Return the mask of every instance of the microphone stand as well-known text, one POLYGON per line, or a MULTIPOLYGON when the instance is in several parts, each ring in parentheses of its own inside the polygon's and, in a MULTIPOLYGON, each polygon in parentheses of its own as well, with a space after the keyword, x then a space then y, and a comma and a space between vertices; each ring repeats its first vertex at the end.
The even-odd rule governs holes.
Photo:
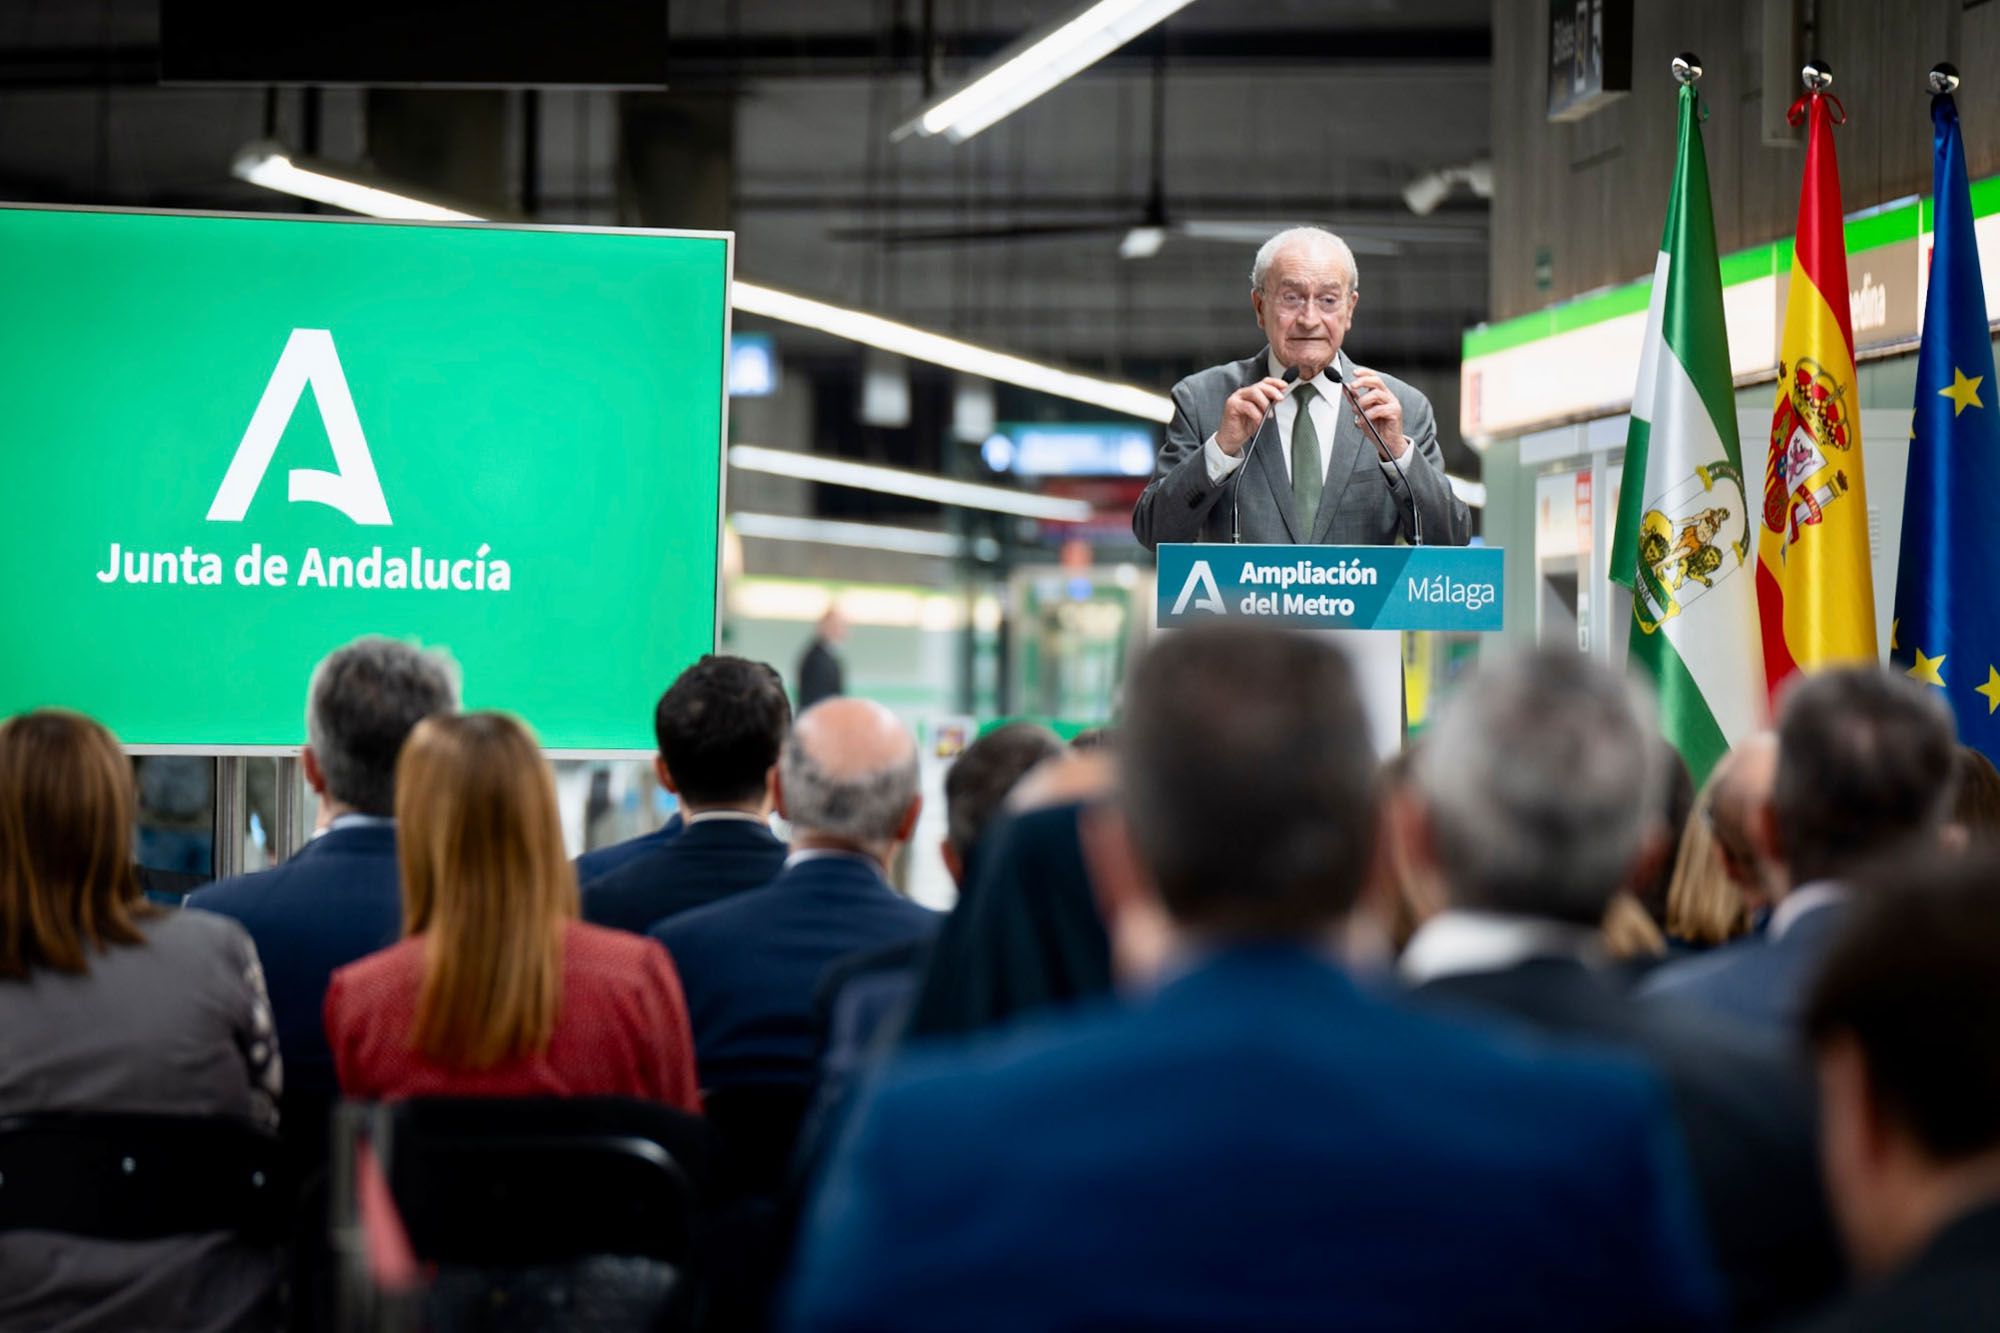
MULTIPOLYGON (((1343 394, 1378 449, 1378 456, 1392 464, 1402 481, 1404 493, 1409 497, 1409 508, 1413 523, 1413 546, 1424 545, 1421 513, 1399 457, 1389 450, 1375 425, 1362 408, 1352 387, 1341 374, 1337 362, 1330 365, 1326 373, 1341 386, 1343 394)), ((1384 483, 1394 494, 1394 484, 1383 474, 1384 483)))
MULTIPOLYGON (((1240 527, 1240 489, 1243 478, 1264 428, 1268 425, 1277 405, 1276 400, 1267 407, 1257 429, 1246 446, 1242 461, 1236 470, 1231 489, 1231 545, 1241 544, 1240 527)), ((1297 366, 1287 368, 1281 378, 1288 387, 1300 378, 1297 366)))

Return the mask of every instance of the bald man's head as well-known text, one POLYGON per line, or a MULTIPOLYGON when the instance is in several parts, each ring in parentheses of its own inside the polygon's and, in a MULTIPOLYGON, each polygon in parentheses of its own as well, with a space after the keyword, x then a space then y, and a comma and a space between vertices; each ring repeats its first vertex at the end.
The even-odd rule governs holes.
POLYGON ((1760 824, 1774 786, 1778 762, 1778 741, 1775 732, 1763 731, 1742 739, 1719 761, 1713 776, 1710 796, 1711 828, 1731 876, 1746 893, 1766 899, 1784 891, 1782 867, 1774 865, 1769 848, 1763 845, 1760 824))
POLYGON ((915 739, 894 713, 866 699, 843 697, 823 701, 799 715, 782 753, 779 778, 780 810, 798 832, 865 846, 896 842, 907 836, 918 794, 918 765, 915 739))

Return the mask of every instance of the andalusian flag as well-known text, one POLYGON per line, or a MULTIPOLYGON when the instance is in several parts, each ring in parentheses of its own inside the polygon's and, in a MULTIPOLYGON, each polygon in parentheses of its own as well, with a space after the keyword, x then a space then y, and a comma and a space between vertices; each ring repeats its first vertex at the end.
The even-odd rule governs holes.
POLYGON ((2000 759, 2000 618, 1993 605, 2000 583, 2000 400, 1958 113, 1951 95, 1933 98, 1935 234, 1920 352, 1891 645, 1891 660, 1907 674, 1942 690, 1957 716, 1960 739, 2000 759))
POLYGON ((1794 125, 1802 113, 1811 119, 1782 344, 1778 394, 1766 461, 1759 542, 1758 597, 1767 680, 1773 693, 1793 671, 1878 659, 1867 510, 1842 216, 1828 95, 1812 91, 1793 106, 1794 125))
POLYGON ((1647 332, 1629 427, 1611 566, 1613 578, 1634 591, 1629 660, 1652 678, 1659 694, 1664 731, 1686 760, 1698 784, 1733 743, 1763 724, 1765 697, 1750 559, 1750 518, 1738 439, 1714 225, 1696 89, 1687 83, 1679 91, 1679 158, 1652 287, 1647 332))

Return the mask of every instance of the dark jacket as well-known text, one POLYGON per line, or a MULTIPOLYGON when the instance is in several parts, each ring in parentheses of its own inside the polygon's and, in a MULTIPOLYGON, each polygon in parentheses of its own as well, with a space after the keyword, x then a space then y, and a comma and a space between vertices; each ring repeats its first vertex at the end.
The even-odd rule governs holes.
POLYGON ((1798 1333, 1987 1333, 2000 1328, 2000 1202, 1981 1207, 1946 1226, 1911 1264, 1877 1284, 1863 1289, 1837 1310, 1801 1329, 1798 1333))
POLYGON ((770 884, 668 919, 648 932, 666 946, 679 972, 695 1036, 698 1070, 704 1089, 747 1084, 810 1085, 816 1076, 819 1035, 813 1005, 822 974, 837 960, 861 950, 926 937, 935 932, 940 916, 895 894, 871 860, 848 855, 816 855, 787 866, 770 884))
POLYGON ((844 694, 844 671, 839 658, 824 640, 816 637, 801 658, 798 670, 798 713, 821 701, 844 694))
POLYGON ((313 840, 278 867, 218 882, 189 896, 187 906, 234 918, 250 932, 263 966, 278 1036, 287 1098, 331 1099, 338 1091, 322 1021, 324 996, 332 970, 395 943, 401 934, 402 908, 395 828, 386 824, 331 829, 313 840))
POLYGON ((1303 950, 1267 946, 1213 955, 1131 1007, 1105 1002, 992 1040, 910 1054, 865 1095, 816 1201, 795 1270, 789 1328, 807 1330, 1187 1329, 1656 1330, 1711 1326, 1720 1300, 1663 1089, 1648 1071, 1619 1057, 1554 1053, 1467 1022, 1411 1011, 1363 995, 1338 970, 1303 950))
POLYGON ((1548 1034, 1598 1040, 1624 1049, 1650 1062, 1666 1080, 1686 1142, 1719 1265, 1730 1288, 1736 1328, 1758 1328, 1811 1311, 1833 1294, 1843 1274, 1835 1235, 1824 1205, 1815 1151, 1815 1123, 1810 1082, 1783 1046, 1701 1014, 1692 1015, 1640 1003, 1577 959, 1543 956, 1500 970, 1443 976, 1416 988, 1417 998, 1511 1015, 1548 1034))
POLYGON ((658 830, 584 853, 575 858, 574 865, 579 884, 585 888, 598 879, 634 859, 667 844, 679 836, 683 828, 683 816, 677 811, 658 830))
POLYGON ((711 819, 689 824, 680 835, 642 852, 582 888, 582 913, 586 922, 641 933, 667 918, 769 883, 783 868, 787 848, 764 824, 739 819, 711 819))

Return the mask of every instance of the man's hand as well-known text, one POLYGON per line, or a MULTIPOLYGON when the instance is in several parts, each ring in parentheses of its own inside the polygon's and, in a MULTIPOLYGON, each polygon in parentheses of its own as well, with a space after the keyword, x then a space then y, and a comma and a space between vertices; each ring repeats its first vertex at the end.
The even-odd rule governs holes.
MULTIPOLYGON (((1375 427, 1389 451, 1384 461, 1402 458, 1409 448, 1409 442, 1402 432, 1402 409, 1400 401, 1386 386, 1377 372, 1357 367, 1351 381, 1357 403, 1375 427)), ((1356 427, 1361 425, 1360 419, 1356 418, 1356 427)))
POLYGON ((1215 435, 1218 447, 1229 456, 1238 456, 1260 427, 1266 414, 1284 395, 1289 387, 1284 381, 1275 377, 1268 377, 1236 391, 1226 400, 1222 422, 1215 435))

